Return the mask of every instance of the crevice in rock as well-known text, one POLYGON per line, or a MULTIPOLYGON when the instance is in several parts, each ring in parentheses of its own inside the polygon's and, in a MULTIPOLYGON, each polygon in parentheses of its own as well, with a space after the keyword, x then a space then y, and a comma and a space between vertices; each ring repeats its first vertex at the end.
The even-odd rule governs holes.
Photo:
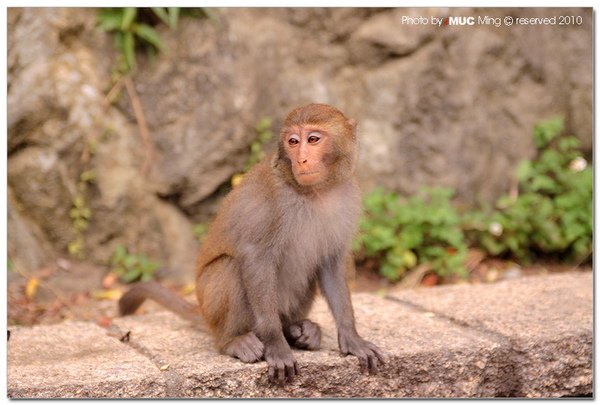
POLYGON ((135 336, 130 331, 126 331, 119 327, 113 324, 107 329, 107 335, 117 339, 122 343, 130 347, 153 363, 161 373, 164 379, 165 387, 165 397, 178 397, 182 395, 181 388, 185 380, 184 376, 172 369, 169 363, 159 355, 152 352, 147 348, 141 344, 135 341, 135 336))
POLYGON ((514 341, 510 338, 500 333, 490 329, 480 324, 473 324, 442 313, 437 312, 423 306, 403 299, 387 295, 382 298, 410 308, 418 312, 434 314, 436 318, 446 321, 468 331, 472 331, 500 344, 504 349, 504 355, 502 361, 502 369, 506 382, 502 391, 495 395, 499 397, 519 397, 523 396, 522 381, 519 365, 523 362, 522 354, 515 346, 514 341))

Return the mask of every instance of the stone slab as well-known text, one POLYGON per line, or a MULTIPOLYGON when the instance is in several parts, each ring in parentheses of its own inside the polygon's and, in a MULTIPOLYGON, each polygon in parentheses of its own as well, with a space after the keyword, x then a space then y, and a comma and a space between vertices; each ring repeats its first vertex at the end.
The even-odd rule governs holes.
POLYGON ((146 358, 114 338, 107 335, 107 331, 92 323, 78 322, 66 322, 58 325, 26 327, 10 327, 11 334, 7 346, 8 368, 8 398, 54 398, 161 397, 165 395, 164 382, 159 370, 146 358))
POLYGON ((415 308, 441 315, 456 322, 507 341, 513 348, 510 354, 511 361, 516 367, 515 385, 513 395, 527 397, 554 397, 588 395, 592 393, 592 377, 593 285, 592 272, 571 272, 563 274, 529 277, 486 285, 462 285, 401 291, 388 295, 391 300, 411 305, 415 308))
POLYGON ((355 294, 353 298, 358 328, 362 336, 374 342, 387 351, 390 359, 377 376, 359 374, 358 360, 354 356, 341 357, 337 348, 337 334, 333 320, 323 300, 317 300, 310 317, 321 325, 323 332, 322 349, 316 352, 294 351, 302 373, 292 384, 282 387, 267 384, 266 363, 246 364, 216 353, 209 335, 168 313, 129 317, 115 320, 115 324, 123 331, 130 331, 131 342, 147 350, 149 356, 164 365, 174 374, 168 389, 171 397, 363 397, 460 397, 505 395, 504 381, 510 378, 504 360, 508 348, 501 342, 443 319, 438 319, 427 314, 369 294, 355 294))
POLYGON ((354 294, 353 299, 358 331, 363 337, 376 343, 389 354, 389 362, 374 376, 360 374, 357 360, 354 356, 341 357, 337 349, 337 333, 329 310, 321 298, 316 303, 309 317, 321 325, 323 332, 322 349, 316 352, 294 351, 302 373, 292 384, 282 387, 267 384, 266 363, 248 364, 216 353, 210 335, 167 311, 115 319, 110 332, 90 323, 74 322, 29 328, 11 327, 11 337, 8 343, 8 396, 12 398, 90 398, 113 397, 149 398, 212 398, 299 397, 316 398, 487 397, 518 396, 531 397, 588 396, 592 394, 592 276, 588 273, 519 279, 490 285, 453 286, 396 292, 384 298, 369 294, 354 294), (118 339, 127 336, 126 343, 118 339))

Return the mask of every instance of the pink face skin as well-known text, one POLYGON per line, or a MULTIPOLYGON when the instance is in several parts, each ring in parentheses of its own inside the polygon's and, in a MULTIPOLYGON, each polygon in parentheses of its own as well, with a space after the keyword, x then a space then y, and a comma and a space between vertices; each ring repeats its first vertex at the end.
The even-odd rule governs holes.
POLYGON ((329 135, 320 128, 312 126, 303 126, 290 129, 285 136, 284 141, 285 148, 292 164, 292 171, 296 180, 300 185, 307 186, 316 185, 322 181, 326 174, 326 168, 323 162, 323 158, 329 149, 329 135))

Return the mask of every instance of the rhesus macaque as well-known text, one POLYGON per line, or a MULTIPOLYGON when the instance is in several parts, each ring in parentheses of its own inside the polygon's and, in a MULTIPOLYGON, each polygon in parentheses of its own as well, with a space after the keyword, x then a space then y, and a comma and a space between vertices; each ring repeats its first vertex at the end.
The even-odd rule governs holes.
POLYGON ((331 106, 320 104, 310 104, 291 111, 284 122, 276 152, 253 167, 225 199, 201 247, 197 262, 196 290, 199 306, 196 308, 157 283, 139 283, 123 296, 119 302, 121 314, 132 314, 146 298, 154 299, 167 308, 194 322, 203 318, 215 338, 219 351, 248 363, 264 359, 268 364, 269 380, 281 383, 292 379, 299 372, 290 345, 300 349, 318 350, 322 336, 319 326, 306 318, 313 302, 318 284, 331 310, 337 326, 339 347, 342 354, 353 354, 359 358, 361 372, 377 373, 379 364, 384 362, 384 353, 377 347, 357 334, 349 290, 345 278, 345 262, 361 210, 361 200, 354 173, 357 152, 356 137, 356 123, 331 106))

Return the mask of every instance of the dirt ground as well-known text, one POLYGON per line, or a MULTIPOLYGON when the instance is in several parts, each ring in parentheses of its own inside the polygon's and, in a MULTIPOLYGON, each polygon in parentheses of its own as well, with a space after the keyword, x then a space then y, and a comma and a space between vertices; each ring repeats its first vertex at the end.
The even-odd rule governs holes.
MULTIPOLYGON (((8 325, 54 324, 65 320, 93 321, 104 327, 109 326, 113 318, 117 316, 117 300, 127 288, 108 268, 59 258, 55 263, 28 275, 15 269, 8 271, 8 325)), ((467 261, 468 278, 455 277, 442 279, 425 267, 417 267, 398 283, 392 283, 378 275, 373 263, 360 263, 353 278, 349 278, 352 292, 374 292, 382 294, 394 289, 407 288, 430 287, 443 284, 470 283, 491 283, 503 280, 542 274, 572 271, 591 271, 591 264, 576 266, 553 263, 538 263, 524 268, 513 262, 487 258, 479 252, 472 251, 467 261)), ((193 302, 195 298, 193 284, 178 285, 168 280, 168 275, 160 271, 157 276, 161 283, 193 302)), ((138 311, 142 313, 160 310, 160 306, 149 301, 138 311)))

